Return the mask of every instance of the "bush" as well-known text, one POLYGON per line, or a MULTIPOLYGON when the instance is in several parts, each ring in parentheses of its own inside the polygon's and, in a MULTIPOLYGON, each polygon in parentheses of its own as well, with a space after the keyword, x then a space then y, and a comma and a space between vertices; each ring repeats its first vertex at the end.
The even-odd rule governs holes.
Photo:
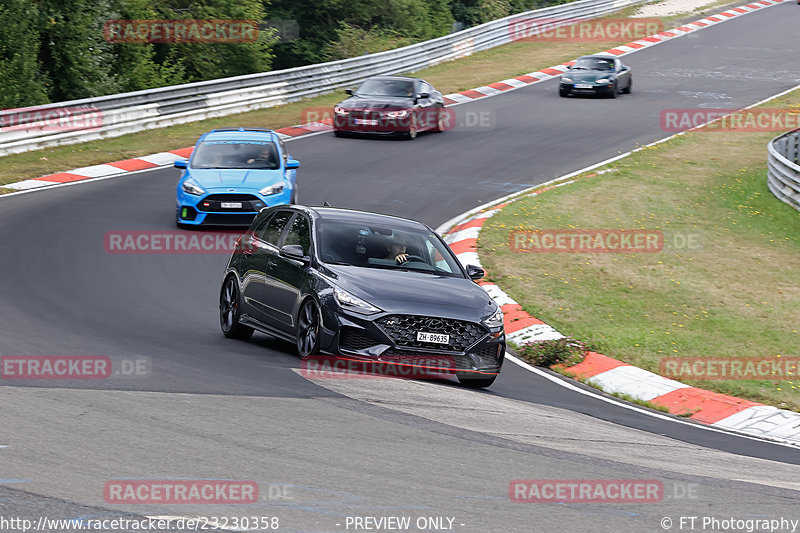
POLYGON ((560 339, 525 343, 519 350, 520 355, 529 362, 537 366, 553 367, 553 365, 562 364, 568 367, 579 363, 584 359, 586 351, 595 351, 598 349, 596 343, 580 341, 570 337, 564 337, 560 339))

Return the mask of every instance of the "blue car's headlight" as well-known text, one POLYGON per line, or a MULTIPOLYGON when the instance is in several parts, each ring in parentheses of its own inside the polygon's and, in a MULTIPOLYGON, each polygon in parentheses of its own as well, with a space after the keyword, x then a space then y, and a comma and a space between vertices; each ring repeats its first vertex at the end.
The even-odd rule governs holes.
POLYGON ((484 324, 491 329, 499 328, 503 326, 503 315, 502 310, 498 307, 494 313, 488 318, 483 321, 484 324))
POLYGON ((334 287, 334 296, 338 304, 343 308, 365 314, 372 314, 381 311, 381 309, 365 301, 338 287, 334 287))
POLYGON ((183 191, 189 194, 199 196, 205 194, 206 191, 191 177, 183 182, 181 186, 183 191))
POLYGON ((260 194, 266 196, 282 193, 284 189, 284 184, 277 184, 275 185, 271 185, 264 188, 259 191, 260 194))

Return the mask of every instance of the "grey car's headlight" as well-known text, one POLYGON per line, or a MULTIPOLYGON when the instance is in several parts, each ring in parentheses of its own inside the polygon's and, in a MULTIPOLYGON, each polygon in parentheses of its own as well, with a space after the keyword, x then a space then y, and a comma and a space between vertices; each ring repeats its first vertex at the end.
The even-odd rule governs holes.
POLYGON ((482 322, 491 329, 495 329, 503 326, 503 315, 502 310, 498 307, 494 313, 489 317, 482 322))
POLYGON ((282 193, 284 189, 284 184, 277 184, 275 185, 267 186, 259 191, 260 194, 266 196, 282 193))
POLYGON ((561 82, 570 83, 572 83, 572 78, 568 77, 561 77, 561 82))
POLYGON ((181 186, 184 192, 193 195, 199 196, 205 194, 206 191, 192 178, 191 178, 184 181, 181 186))
POLYGON ((597 79, 596 83, 602 84, 606 84, 611 83, 611 80, 608 78, 597 79))
POLYGON ((372 314, 381 311, 381 309, 365 301, 338 287, 334 287, 334 296, 338 304, 343 308, 365 314, 372 314))

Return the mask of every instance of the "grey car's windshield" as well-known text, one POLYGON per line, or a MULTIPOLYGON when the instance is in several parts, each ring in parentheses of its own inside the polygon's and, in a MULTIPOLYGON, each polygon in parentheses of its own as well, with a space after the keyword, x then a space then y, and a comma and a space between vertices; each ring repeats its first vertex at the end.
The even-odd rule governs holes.
POLYGON ((398 80, 368 80, 361 84, 356 91, 355 94, 359 96, 380 96, 403 97, 412 97, 414 94, 414 83, 410 81, 398 80))
POLYGON ((361 267, 391 269, 409 271, 419 271, 454 277, 463 277, 460 267, 446 246, 435 233, 427 230, 418 230, 411 228, 395 228, 352 222, 321 220, 317 224, 317 248, 321 262, 332 264, 343 264, 361 267), (405 260, 399 263, 397 259, 397 255, 406 255, 405 260))
POLYGON ((201 169, 221 168, 242 169, 280 169, 280 161, 276 145, 270 141, 222 141, 205 141, 195 148, 191 162, 192 168, 201 169))
POLYGON ((581 58, 573 65, 572 70, 614 70, 614 59, 592 58, 581 58))

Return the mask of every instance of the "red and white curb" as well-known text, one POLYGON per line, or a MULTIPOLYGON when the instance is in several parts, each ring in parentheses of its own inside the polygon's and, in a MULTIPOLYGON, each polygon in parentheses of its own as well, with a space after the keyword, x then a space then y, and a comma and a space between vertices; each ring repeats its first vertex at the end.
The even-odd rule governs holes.
MULTIPOLYGON (((800 446, 800 413, 784 410, 723 394, 696 388, 597 353, 589 352, 582 363, 563 369, 577 377, 598 386, 607 393, 623 394, 668 408, 671 414, 683 416, 708 426, 789 444, 800 446)), ((507 200, 538 195, 553 188, 568 185, 574 181, 563 181, 554 185, 542 185, 530 192, 516 193, 480 208, 446 223, 437 229, 463 265, 471 264, 481 266, 477 245, 479 234, 486 221, 512 202, 507 200)), ((562 334, 552 327, 524 311, 520 305, 497 285, 489 282, 479 283, 503 310, 507 340, 515 345, 562 338, 562 334)), ((605 165, 611 161, 606 161, 553 181, 562 180, 605 165)), ((588 176, 612 171, 606 168, 588 176)), ((522 367, 533 368, 514 358, 522 367)), ((630 154, 630 152, 612 159, 617 160, 630 154)))
MULTIPOLYGON (((176 158, 188 158, 193 148, 189 147, 110 163, 85 167, 0 186, 7 189, 26 190, 66 183, 113 176, 159 167, 171 166, 176 158)), ((609 55, 622 56, 686 35, 693 32, 764 8, 793 0, 761 0, 756 2, 733 8, 717 14, 619 46, 601 52, 609 55)), ((565 63, 462 92, 444 95, 445 105, 453 106, 504 93, 548 80, 561 75, 575 62, 571 61, 565 63)), ((281 138, 288 140, 295 138, 332 130, 332 119, 327 119, 322 121, 287 127, 275 130, 281 138)))

